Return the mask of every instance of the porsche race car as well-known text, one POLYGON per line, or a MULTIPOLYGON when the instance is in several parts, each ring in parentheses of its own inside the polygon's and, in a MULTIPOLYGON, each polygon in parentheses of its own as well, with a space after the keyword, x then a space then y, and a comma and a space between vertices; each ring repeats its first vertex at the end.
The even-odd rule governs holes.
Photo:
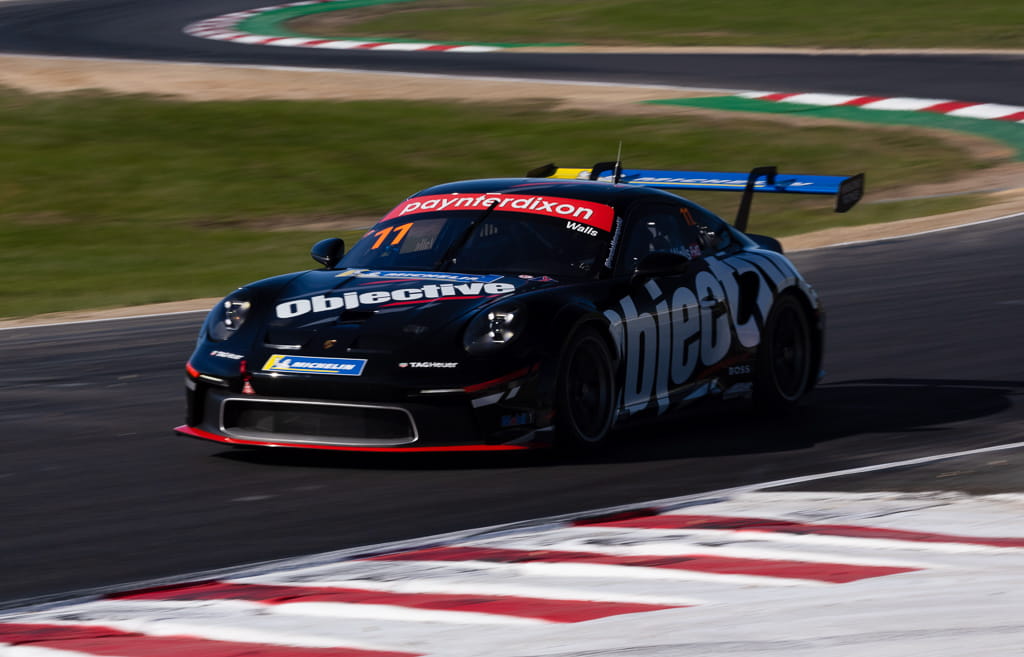
POLYGON ((328 238, 313 246, 311 255, 321 268, 260 280, 233 291, 208 314, 186 369, 187 418, 177 433, 230 445, 369 451, 517 450, 550 445, 595 446, 626 421, 678 412, 700 400, 748 398, 764 409, 788 409, 816 385, 823 357, 824 313, 816 293, 785 256, 777 240, 745 232, 755 193, 806 193, 835 195, 837 212, 850 209, 862 196, 863 177, 785 175, 768 166, 741 173, 625 169, 615 161, 581 169, 543 166, 520 178, 472 180, 432 186, 405 199, 384 216, 347 253, 342 239, 328 238), (727 189, 743 194, 734 225, 673 192, 687 189, 727 189))

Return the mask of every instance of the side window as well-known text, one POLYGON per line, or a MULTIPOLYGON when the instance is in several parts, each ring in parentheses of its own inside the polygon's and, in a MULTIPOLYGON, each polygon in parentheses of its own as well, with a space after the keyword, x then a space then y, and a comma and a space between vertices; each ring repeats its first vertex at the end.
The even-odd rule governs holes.
POLYGON ((623 271, 632 271, 643 257, 652 252, 661 251, 677 253, 691 258, 701 256, 701 240, 697 222, 687 217, 687 208, 666 204, 644 204, 637 207, 631 212, 620 261, 623 271))
POLYGON ((727 250, 734 242, 729 228, 723 220, 709 211, 697 205, 689 205, 688 210, 689 214, 693 221, 699 234, 702 246, 706 254, 713 254, 727 250))

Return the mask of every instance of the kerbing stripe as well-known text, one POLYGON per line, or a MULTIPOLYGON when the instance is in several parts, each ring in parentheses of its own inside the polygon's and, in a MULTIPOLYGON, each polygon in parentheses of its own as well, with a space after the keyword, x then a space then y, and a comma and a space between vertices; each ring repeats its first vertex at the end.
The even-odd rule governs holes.
POLYGON ((955 101, 949 101, 926 107, 922 111, 945 114, 974 105, 974 103, 955 101))
POLYGON ((156 636, 118 630, 110 627, 22 623, 0 623, 0 645, 5 644, 22 647, 48 648, 53 650, 76 651, 84 654, 108 657, 123 657, 133 655, 144 655, 148 657, 358 657, 419 657, 420 653, 414 653, 346 648, 316 648, 214 640, 185 636, 156 636))
POLYGON ((864 526, 845 525, 809 524, 780 520, 745 517, 664 514, 603 521, 599 519, 574 521, 576 526, 600 526, 642 529, 724 530, 728 531, 830 536, 864 539, 881 539, 917 543, 948 543, 1003 548, 1024 548, 1024 538, 971 537, 864 526))
POLYGON ((916 568, 858 565, 836 563, 712 556, 701 554, 671 555, 614 555, 586 552, 547 550, 524 550, 478 547, 437 547, 376 556, 366 559, 380 561, 479 561, 512 564, 544 563, 583 564, 690 571, 719 575, 739 575, 814 581, 828 583, 846 583, 870 578, 916 571, 916 568))
POLYGON ((366 589, 334 587, 244 584, 217 581, 110 595, 111 599, 176 601, 187 600, 242 600, 270 605, 282 605, 298 603, 327 603, 395 606, 436 611, 440 610, 530 618, 556 623, 575 623, 624 614, 637 613, 682 607, 684 605, 670 605, 558 599, 497 595, 419 593, 403 593, 366 589))
POLYGON ((847 101, 841 104, 847 106, 862 106, 884 100, 884 97, 872 96, 862 96, 847 101))
POLYGON ((963 108, 948 112, 952 116, 958 116, 967 118, 988 119, 1004 119, 1021 113, 1020 107, 991 103, 969 105, 963 108))
POLYGON ((269 6, 251 10, 230 13, 202 20, 186 26, 183 31, 193 37, 227 41, 237 43, 285 47, 305 47, 339 49, 402 51, 412 52, 417 51, 482 53, 504 49, 499 46, 446 44, 391 41, 360 41, 348 39, 333 39, 290 37, 275 35, 263 35, 239 32, 236 28, 244 21, 258 15, 286 8, 311 5, 330 0, 317 0, 310 2, 300 2, 269 6))
POLYGON ((857 107, 874 110, 926 112, 965 118, 985 120, 1020 121, 1024 118, 1024 108, 1019 106, 938 99, 868 96, 854 96, 813 92, 799 93, 751 92, 743 92, 734 95, 741 98, 781 103, 787 103, 825 107, 857 107))

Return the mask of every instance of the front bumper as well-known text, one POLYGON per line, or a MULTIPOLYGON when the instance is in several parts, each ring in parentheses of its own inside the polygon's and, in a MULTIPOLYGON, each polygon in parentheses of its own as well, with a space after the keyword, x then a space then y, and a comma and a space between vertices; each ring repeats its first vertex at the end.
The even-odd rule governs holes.
MULTIPOLYGON (((286 395, 280 381, 265 394, 259 394, 239 381, 218 387, 192 375, 186 381, 188 408, 186 423, 174 429, 179 434, 231 445, 304 448, 308 449, 391 452, 408 451, 510 451, 551 445, 551 412, 538 401, 539 368, 529 368, 478 386, 440 391, 391 390, 351 390, 349 395, 336 394, 329 398, 309 396, 308 381, 296 381, 303 396, 286 395)), ((255 390, 263 388, 256 380, 255 390)))

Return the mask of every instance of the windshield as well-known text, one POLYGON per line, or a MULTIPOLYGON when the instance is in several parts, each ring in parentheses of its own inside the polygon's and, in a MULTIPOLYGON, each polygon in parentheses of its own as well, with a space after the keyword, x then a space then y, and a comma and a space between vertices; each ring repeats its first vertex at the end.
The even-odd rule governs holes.
POLYGON ((486 207, 481 210, 446 212, 431 212, 393 216, 378 223, 360 239, 339 263, 340 267, 398 270, 449 271, 467 273, 542 276, 571 280, 594 278, 598 273, 609 248, 610 232, 582 222, 560 217, 501 210, 486 207))

